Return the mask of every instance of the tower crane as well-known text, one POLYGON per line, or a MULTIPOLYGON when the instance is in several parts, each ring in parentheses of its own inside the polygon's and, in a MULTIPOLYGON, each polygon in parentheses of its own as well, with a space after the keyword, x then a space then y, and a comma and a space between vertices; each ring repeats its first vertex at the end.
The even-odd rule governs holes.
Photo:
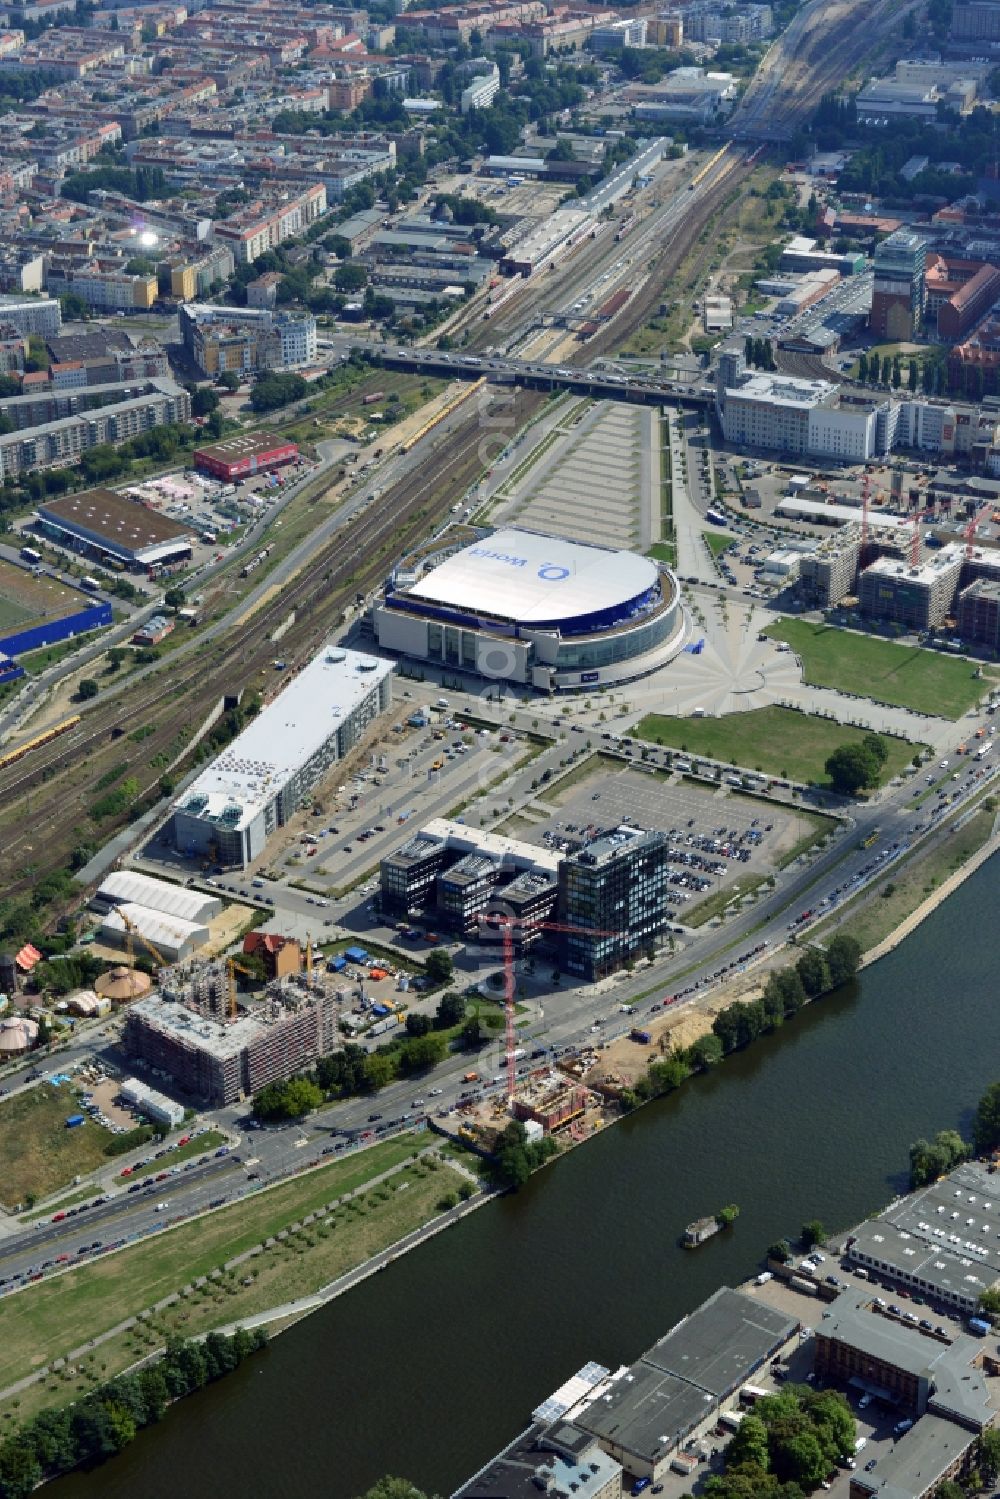
POLYGON ((516 1046, 514 988, 514 929, 519 928, 528 932, 548 931, 624 939, 628 934, 621 931, 577 926, 557 922, 541 921, 531 918, 514 918, 502 911, 484 912, 480 919, 488 928, 500 928, 502 937, 505 1023, 505 1051, 507 1074, 507 1091, 508 1105, 512 1102, 515 1090, 516 1072, 515 1052, 516 1046))
POLYGON ((135 950, 134 943, 136 937, 142 945, 156 962, 157 970, 169 966, 168 961, 142 932, 121 907, 116 908, 125 928, 125 943, 128 966, 131 970, 135 965, 135 950))
POLYGON ((237 986, 236 975, 237 971, 258 982, 260 975, 254 970, 239 962, 233 956, 228 956, 226 960, 227 987, 226 991, 227 1005, 227 1017, 230 1021, 235 1019, 237 1014, 237 986))
POLYGON ((985 504, 973 514, 964 530, 965 550, 965 559, 970 561, 973 551, 975 538, 978 526, 992 514, 996 502, 991 500, 985 504))

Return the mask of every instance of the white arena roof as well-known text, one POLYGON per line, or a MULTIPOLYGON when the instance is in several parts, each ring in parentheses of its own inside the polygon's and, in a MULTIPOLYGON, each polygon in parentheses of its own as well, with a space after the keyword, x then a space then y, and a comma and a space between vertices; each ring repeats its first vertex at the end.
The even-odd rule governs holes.
POLYGON ((520 530, 504 529, 454 554, 405 592, 410 596, 460 610, 482 611, 525 625, 565 622, 622 606, 653 588, 659 578, 656 563, 628 551, 614 551, 520 530))

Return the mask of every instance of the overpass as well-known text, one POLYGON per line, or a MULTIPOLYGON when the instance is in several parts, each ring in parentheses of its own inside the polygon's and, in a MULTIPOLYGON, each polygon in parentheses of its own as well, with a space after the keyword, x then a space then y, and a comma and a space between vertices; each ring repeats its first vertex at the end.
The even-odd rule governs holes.
POLYGON ((694 385, 643 374, 621 374, 585 368, 559 367, 501 356, 468 355, 422 348, 378 348, 366 345, 363 352, 372 364, 386 368, 453 379, 486 380, 491 383, 514 385, 537 390, 566 390, 576 394, 643 405, 673 404, 704 412, 713 405, 714 394, 694 385))

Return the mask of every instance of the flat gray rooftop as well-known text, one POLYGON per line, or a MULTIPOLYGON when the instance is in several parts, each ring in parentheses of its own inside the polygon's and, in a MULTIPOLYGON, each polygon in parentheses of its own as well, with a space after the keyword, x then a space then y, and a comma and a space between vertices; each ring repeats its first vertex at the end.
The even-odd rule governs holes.
POLYGON ((724 1286, 643 1356, 645 1363, 683 1378, 720 1399, 748 1380, 755 1370, 797 1331, 798 1323, 774 1308, 724 1286))
POLYGON ((640 1360, 615 1382, 610 1392, 589 1405, 583 1413, 575 1418, 575 1423, 596 1436, 652 1463, 671 1451, 712 1412, 715 1402, 712 1394, 640 1360))
POLYGON ((852 1488, 859 1486, 882 1499, 913 1499, 913 1495, 926 1492, 942 1478, 950 1466, 976 1438, 974 1434, 945 1419, 929 1414, 922 1417, 908 1433, 884 1456, 880 1458, 877 1469, 871 1473, 856 1472, 851 1475, 852 1488))

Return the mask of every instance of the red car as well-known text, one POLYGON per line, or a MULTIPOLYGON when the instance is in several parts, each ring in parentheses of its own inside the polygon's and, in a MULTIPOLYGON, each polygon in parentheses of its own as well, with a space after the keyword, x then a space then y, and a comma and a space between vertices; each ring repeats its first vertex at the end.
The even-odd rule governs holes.
POLYGON ((53 1215, 51 1222, 58 1222, 63 1221, 66 1217, 65 1211, 61 1211, 53 1215))
POLYGON ((183 1146, 190 1142, 191 1136, 184 1136, 179 1139, 177 1143, 178 1148, 183 1146))
POLYGON ((134 1168, 130 1166, 125 1166, 120 1174, 123 1178, 132 1174, 134 1168))

